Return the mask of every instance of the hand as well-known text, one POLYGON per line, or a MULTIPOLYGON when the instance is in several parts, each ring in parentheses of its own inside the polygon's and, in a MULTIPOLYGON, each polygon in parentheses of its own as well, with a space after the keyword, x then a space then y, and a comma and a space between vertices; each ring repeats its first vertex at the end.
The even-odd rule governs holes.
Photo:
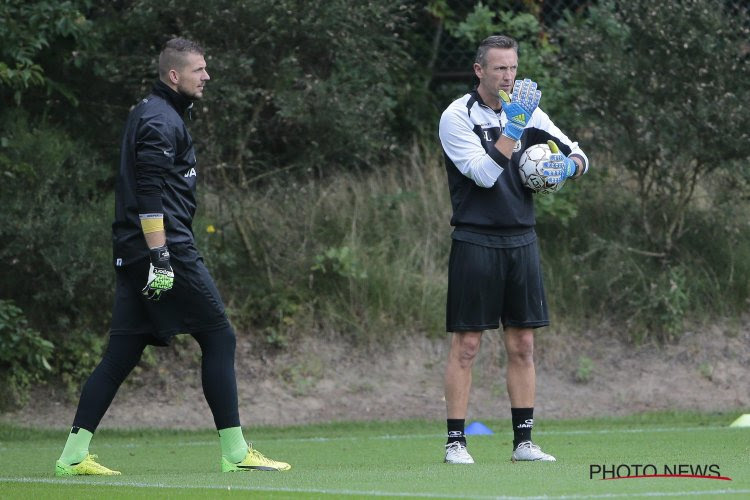
POLYGON ((508 120, 505 128, 501 134, 515 141, 519 140, 533 113, 540 101, 541 97, 541 91, 537 90, 537 84, 529 79, 516 80, 510 98, 504 90, 499 91, 500 102, 508 120))
POLYGON ((572 177, 577 172, 577 166, 575 162, 561 153, 557 145, 554 141, 550 140, 546 142, 549 145, 551 153, 549 160, 544 163, 542 171, 546 179, 549 184, 556 184, 564 182, 568 178, 572 177))
POLYGON ((174 283, 174 273, 170 264, 170 255, 167 246, 165 245, 161 247, 150 249, 150 264, 149 273, 146 286, 142 289, 142 294, 151 300, 158 301, 162 293, 171 289, 174 283))

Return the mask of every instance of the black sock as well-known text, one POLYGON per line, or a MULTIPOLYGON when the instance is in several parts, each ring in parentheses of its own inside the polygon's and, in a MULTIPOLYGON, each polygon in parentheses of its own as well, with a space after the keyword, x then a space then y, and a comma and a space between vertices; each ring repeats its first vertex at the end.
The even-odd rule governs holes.
POLYGON ((464 432, 465 423, 465 419, 447 419, 447 423, 448 435, 447 444, 458 441, 465 445, 466 444, 466 440, 464 432))
POLYGON ((534 407, 530 408, 511 408, 514 437, 513 448, 515 449, 521 441, 531 441, 531 433, 533 426, 533 415, 534 407))

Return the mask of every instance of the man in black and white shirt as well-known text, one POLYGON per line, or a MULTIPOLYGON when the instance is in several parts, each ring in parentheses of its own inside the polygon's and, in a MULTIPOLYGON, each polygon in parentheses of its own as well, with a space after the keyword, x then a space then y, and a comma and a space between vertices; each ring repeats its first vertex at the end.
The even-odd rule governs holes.
POLYGON ((454 464, 475 463, 467 449, 464 428, 471 385, 471 369, 479 350, 483 331, 502 328, 508 360, 507 387, 510 399, 514 434, 512 460, 555 461, 554 457, 545 453, 531 441, 535 392, 535 372, 533 356, 533 329, 549 325, 548 314, 536 237, 533 193, 524 187, 517 172, 519 157, 530 146, 554 141, 560 154, 546 166, 558 181, 579 177, 588 171, 588 159, 581 149, 562 132, 538 106, 541 94, 531 80, 516 81, 518 62, 518 42, 506 36, 490 36, 479 45, 474 67, 479 83, 475 90, 452 102, 441 116, 439 134, 444 153, 453 211, 446 326, 452 337, 445 373, 445 395, 447 410, 448 440, 444 462, 454 464))

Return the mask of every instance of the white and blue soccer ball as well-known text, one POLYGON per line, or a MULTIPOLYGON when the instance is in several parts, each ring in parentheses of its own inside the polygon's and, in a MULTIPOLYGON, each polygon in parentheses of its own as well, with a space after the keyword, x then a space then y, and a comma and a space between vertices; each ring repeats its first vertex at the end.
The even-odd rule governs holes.
POLYGON ((551 154, 550 147, 546 144, 537 144, 529 147, 522 154, 519 160, 519 175, 524 186, 529 189, 540 195, 547 195, 559 191, 563 186, 565 181, 557 184, 552 184, 548 182, 546 177, 543 172, 545 162, 548 161, 551 154))

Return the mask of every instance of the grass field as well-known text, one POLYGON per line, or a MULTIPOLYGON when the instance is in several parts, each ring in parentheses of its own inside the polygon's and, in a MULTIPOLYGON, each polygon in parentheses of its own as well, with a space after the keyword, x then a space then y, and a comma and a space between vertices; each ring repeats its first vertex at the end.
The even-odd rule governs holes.
POLYGON ((683 497, 702 498, 750 498, 750 428, 728 428, 728 424, 739 414, 711 415, 661 413, 614 419, 539 421, 534 431, 535 440, 559 460, 555 463, 510 463, 511 434, 507 420, 484 420, 496 434, 489 436, 469 436, 469 448, 477 463, 472 466, 450 466, 442 463, 443 421, 421 421, 346 423, 290 427, 245 428, 245 435, 267 456, 291 462, 294 469, 283 473, 261 472, 223 474, 218 471, 219 449, 216 434, 211 431, 99 430, 90 451, 99 455, 100 462, 123 472, 123 476, 58 478, 52 473, 66 436, 66 431, 41 431, 18 427, 0 427, 0 498, 108 498, 203 498, 212 497, 299 498, 351 498, 376 497, 435 498, 540 498, 551 499, 683 497), (683 474, 694 473, 696 466, 715 466, 709 474, 732 479, 655 477, 602 480, 600 475, 590 478, 591 465, 616 466, 631 465, 631 473, 620 467, 620 475, 635 475, 634 464, 651 464, 659 475, 665 467, 683 474))

